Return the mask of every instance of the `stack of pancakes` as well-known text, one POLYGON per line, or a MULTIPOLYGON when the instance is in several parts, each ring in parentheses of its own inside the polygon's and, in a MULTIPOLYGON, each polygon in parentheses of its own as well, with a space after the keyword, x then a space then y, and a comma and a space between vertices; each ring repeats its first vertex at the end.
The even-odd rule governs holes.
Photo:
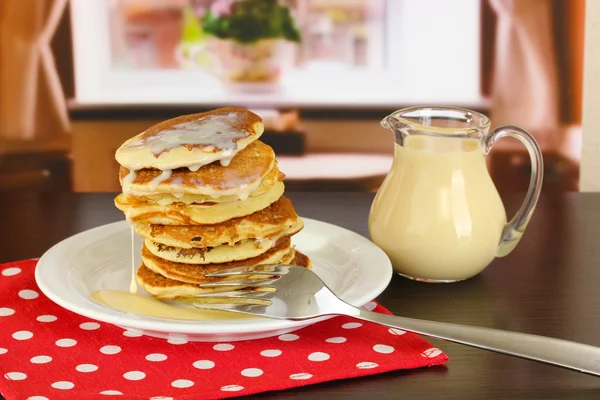
POLYGON ((209 112, 182 116, 162 122, 125 142, 117 151, 115 157, 121 166, 119 176, 123 192, 115 198, 115 205, 122 211, 135 230, 145 241, 141 252, 142 262, 136 274, 136 281, 151 295, 163 299, 187 298, 213 291, 229 291, 240 287, 200 288, 199 284, 230 279, 205 277, 205 274, 237 266, 284 263, 310 267, 310 259, 295 249, 290 238, 303 228, 303 221, 297 215, 291 202, 284 195, 283 173, 279 171, 273 148, 258 140, 264 129, 261 118, 248 110, 237 108, 222 108, 209 112))

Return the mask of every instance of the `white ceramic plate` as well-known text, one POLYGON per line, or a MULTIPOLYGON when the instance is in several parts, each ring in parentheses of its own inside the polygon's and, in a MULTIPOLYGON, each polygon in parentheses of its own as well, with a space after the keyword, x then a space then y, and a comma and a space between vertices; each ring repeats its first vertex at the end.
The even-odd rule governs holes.
MULTIPOLYGON (((91 300, 89 296, 98 289, 110 289, 128 291, 131 273, 131 233, 129 224, 124 220, 82 232, 55 245, 42 256, 37 265, 35 275, 38 286, 46 296, 59 305, 78 314, 150 336, 180 341, 230 341, 254 339, 274 336, 290 332, 314 323, 320 320, 296 321, 265 319, 251 319, 204 321, 191 321, 143 316, 124 312, 101 305, 91 300)), ((298 250, 308 255, 313 263, 313 269, 337 295, 352 305, 361 306, 377 297, 388 285, 392 275, 391 262, 384 252, 366 238, 346 229, 319 221, 304 218, 305 228, 292 239, 298 250)), ((135 253, 137 266, 140 262, 139 257, 142 241, 136 234, 135 253)), ((146 293, 140 288, 138 292, 146 293)))

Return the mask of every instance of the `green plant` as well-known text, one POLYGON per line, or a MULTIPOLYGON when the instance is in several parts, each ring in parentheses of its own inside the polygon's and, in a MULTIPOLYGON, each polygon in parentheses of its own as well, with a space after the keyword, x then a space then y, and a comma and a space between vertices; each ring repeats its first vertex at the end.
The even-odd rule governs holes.
POLYGON ((204 40, 206 35, 197 16, 191 8, 192 7, 184 7, 182 11, 182 36, 181 41, 185 44, 191 44, 201 42, 204 40))
POLYGON ((203 17, 203 27, 205 32, 223 39, 232 39, 241 43, 251 43, 263 39, 282 38, 294 42, 300 42, 301 36, 288 7, 275 0, 217 0, 210 9, 203 17))

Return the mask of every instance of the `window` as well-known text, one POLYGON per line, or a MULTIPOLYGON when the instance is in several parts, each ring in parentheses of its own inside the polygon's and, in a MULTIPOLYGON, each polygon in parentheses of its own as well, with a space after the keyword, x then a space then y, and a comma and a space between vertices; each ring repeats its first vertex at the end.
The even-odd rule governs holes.
MULTIPOLYGON (((246 72, 230 58, 223 60, 226 45, 205 34, 202 23, 204 14, 222 0, 71 0, 76 82, 76 102, 81 104, 180 103, 208 104, 233 103, 251 106, 397 106, 409 103, 426 102, 478 105, 481 101, 479 90, 479 0, 279 0, 291 8, 302 39, 298 45, 278 45, 277 55, 281 62, 281 79, 272 81, 269 68, 273 69, 270 60, 264 63, 264 74, 257 66, 246 72), (224 65, 239 66, 229 71, 224 65)), ((259 50, 243 55, 247 58, 258 57, 259 50)), ((269 47, 261 52, 274 52, 269 47)))
MULTIPOLYGON (((129 0, 116 0, 111 2, 109 10, 110 25, 111 67, 119 69, 178 69, 184 67, 186 61, 181 59, 179 50, 184 42, 197 40, 200 47, 206 37, 202 32, 201 20, 203 15, 215 2, 211 0, 157 0, 151 1, 129 0)), ((293 60, 294 67, 299 68, 315 65, 354 67, 380 67, 383 63, 383 16, 385 0, 298 0, 288 3, 294 12, 303 39, 293 60)))

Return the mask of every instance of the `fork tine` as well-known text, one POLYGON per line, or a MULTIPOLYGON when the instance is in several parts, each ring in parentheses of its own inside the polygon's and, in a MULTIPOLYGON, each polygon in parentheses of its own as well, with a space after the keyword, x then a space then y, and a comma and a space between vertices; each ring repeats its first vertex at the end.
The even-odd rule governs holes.
POLYGON ((210 297, 196 298, 192 304, 194 307, 201 308, 208 308, 203 305, 209 305, 213 308, 217 307, 220 309, 228 309, 229 307, 249 305, 268 306, 272 304, 271 300, 265 299, 254 298, 248 297, 232 297, 230 296, 226 297, 212 296, 210 297))
POLYGON ((252 298, 262 298, 271 296, 276 292, 273 290, 264 290, 270 288, 252 288, 248 287, 248 288, 239 289, 230 291, 209 293, 202 294, 196 295, 193 299, 199 298, 216 297, 221 297, 252 298))
POLYGON ((287 273, 288 265, 286 264, 262 264, 260 265, 235 267, 222 270, 206 274, 204 276, 211 277, 220 277, 242 275, 281 275, 287 273))
POLYGON ((242 287, 265 288, 274 288, 270 285, 279 280, 280 276, 270 279, 256 279, 248 278, 244 279, 226 280, 215 282, 201 284, 197 285, 202 288, 210 288, 232 286, 242 287))
MULTIPOLYGON (((232 269, 228 269, 214 272, 205 274, 205 276, 210 277, 216 277, 239 276, 254 275, 257 276, 266 276, 281 275, 275 272, 265 271, 252 271, 242 270, 234 271, 234 268, 230 268, 232 269)), ((245 267, 236 267, 235 269, 240 268, 247 268, 245 267)))

